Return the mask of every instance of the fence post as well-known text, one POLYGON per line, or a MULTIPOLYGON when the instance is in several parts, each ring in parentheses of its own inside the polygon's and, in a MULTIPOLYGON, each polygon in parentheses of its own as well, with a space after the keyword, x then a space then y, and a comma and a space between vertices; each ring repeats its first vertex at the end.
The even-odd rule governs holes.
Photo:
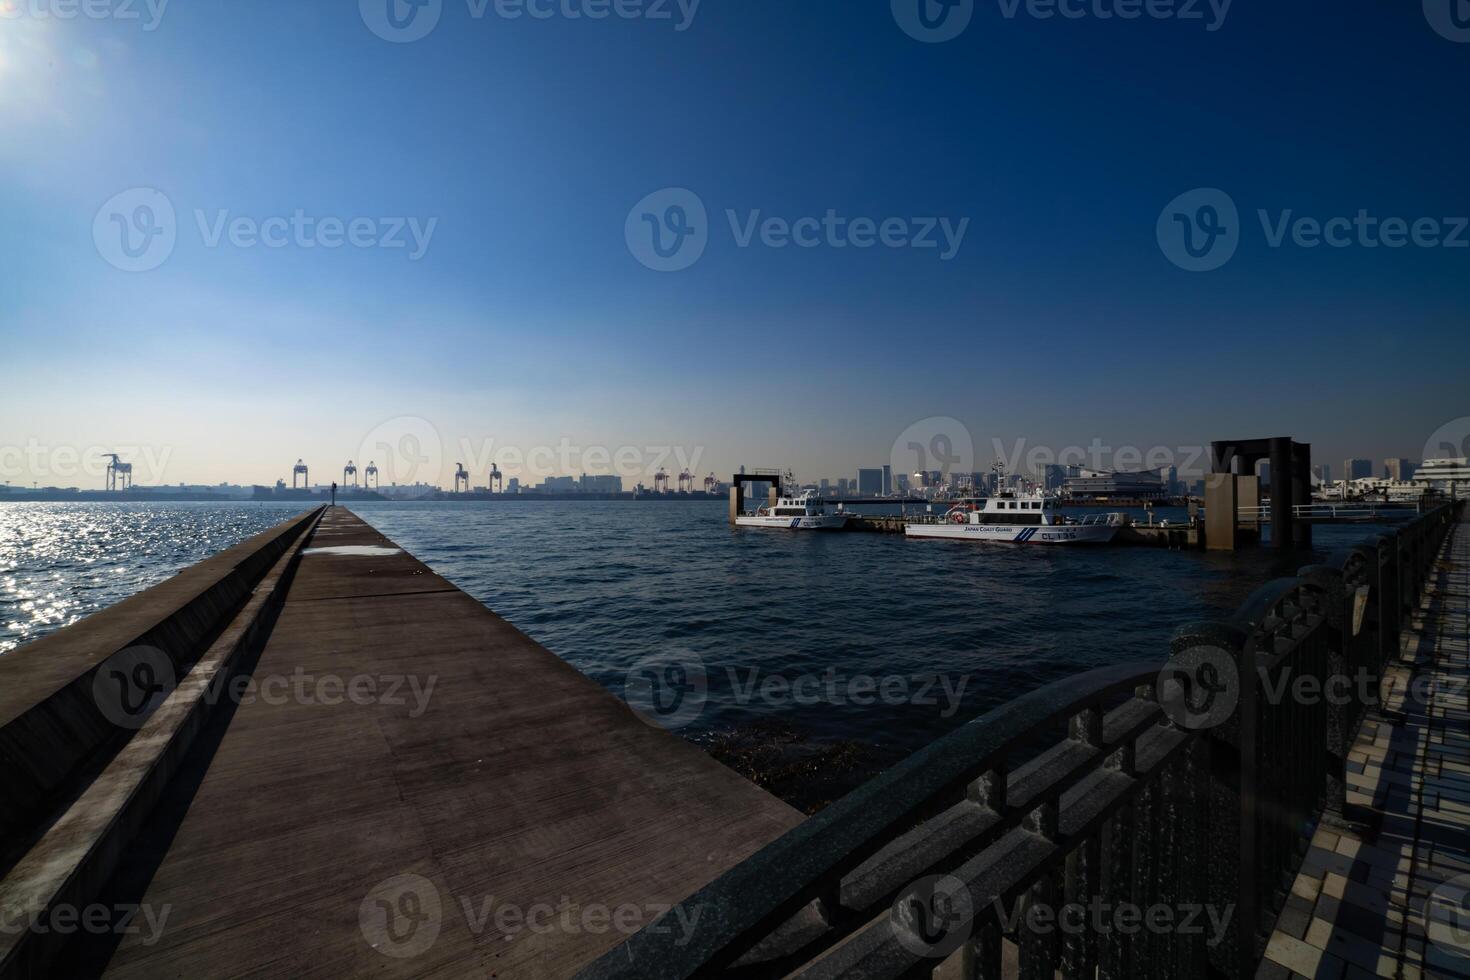
POLYGON ((1191 717, 1204 720, 1185 726, 1204 730, 1208 743, 1208 788, 1202 801, 1207 813, 1208 900, 1214 907, 1234 909, 1224 939, 1208 951, 1212 972, 1229 977, 1252 977, 1265 947, 1260 935, 1258 825, 1257 673, 1253 638, 1249 632, 1226 622, 1202 621, 1179 628, 1171 641, 1171 664, 1177 664, 1195 683, 1185 698, 1191 705, 1191 717), (1234 700, 1233 708, 1221 720, 1213 707, 1221 697, 1234 700), (1207 678, 1201 664, 1213 666, 1216 676, 1207 678))
POLYGON ((1323 819, 1338 826, 1346 826, 1346 758, 1352 738, 1352 717, 1357 714, 1349 709, 1355 689, 1354 680, 1351 676, 1346 650, 1351 631, 1351 599, 1346 589, 1342 570, 1328 565, 1309 565, 1299 569, 1298 578, 1303 588, 1317 592, 1321 599, 1327 648, 1327 675, 1323 678, 1322 695, 1326 700, 1327 715, 1325 761, 1326 780, 1323 819))
POLYGON ((1400 601, 1397 532, 1390 532, 1373 538, 1377 551, 1377 579, 1375 583, 1378 636, 1378 675, 1381 679, 1389 664, 1397 659, 1399 652, 1400 627, 1399 606, 1400 601))

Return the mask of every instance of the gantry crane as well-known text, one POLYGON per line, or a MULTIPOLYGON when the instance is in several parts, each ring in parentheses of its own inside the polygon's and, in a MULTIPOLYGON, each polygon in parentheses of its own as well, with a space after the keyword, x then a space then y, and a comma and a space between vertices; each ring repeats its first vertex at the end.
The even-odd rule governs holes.
POLYGON ((122 463, 117 453, 106 454, 110 460, 106 468, 106 490, 111 491, 132 488, 132 463, 122 463))

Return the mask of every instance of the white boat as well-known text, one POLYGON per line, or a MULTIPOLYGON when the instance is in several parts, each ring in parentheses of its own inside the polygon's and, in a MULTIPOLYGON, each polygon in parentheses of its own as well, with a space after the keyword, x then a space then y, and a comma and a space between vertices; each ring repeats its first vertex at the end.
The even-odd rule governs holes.
POLYGON ((1065 517, 1061 512, 1058 498, 1039 490, 1001 490, 987 497, 967 497, 958 501, 942 515, 911 519, 905 523, 905 536, 912 538, 937 538, 972 541, 1047 544, 1109 543, 1125 521, 1125 515, 1118 513, 1096 514, 1079 520, 1065 517))
POLYGON ((840 509, 828 511, 822 499, 813 490, 807 490, 796 496, 779 496, 775 506, 763 505, 751 513, 736 516, 736 526, 765 528, 827 530, 838 530, 843 528, 851 515, 840 509))

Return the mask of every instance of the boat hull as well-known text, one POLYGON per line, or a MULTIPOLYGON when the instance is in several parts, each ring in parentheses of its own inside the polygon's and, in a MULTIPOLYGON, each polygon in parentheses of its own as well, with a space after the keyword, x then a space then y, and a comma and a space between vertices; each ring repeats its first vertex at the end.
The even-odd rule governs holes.
POLYGON ((905 536, 912 538, 934 538, 980 542, 1039 544, 1105 544, 1112 540, 1119 527, 1107 524, 1083 525, 1018 525, 954 523, 950 524, 905 524, 905 536))
POLYGON ((736 518, 736 526, 774 529, 803 530, 839 530, 846 526, 849 515, 839 515, 827 514, 813 516, 791 517, 741 515, 736 518))

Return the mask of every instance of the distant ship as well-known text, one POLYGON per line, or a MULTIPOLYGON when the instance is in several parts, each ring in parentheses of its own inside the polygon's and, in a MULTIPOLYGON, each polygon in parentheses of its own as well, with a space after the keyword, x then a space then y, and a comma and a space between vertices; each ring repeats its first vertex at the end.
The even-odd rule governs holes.
POLYGON ((808 490, 795 497, 785 496, 779 497, 774 507, 762 504, 754 513, 736 515, 736 526, 747 527, 812 530, 839 530, 845 527, 850 515, 842 510, 828 511, 822 499, 813 490, 808 490))

